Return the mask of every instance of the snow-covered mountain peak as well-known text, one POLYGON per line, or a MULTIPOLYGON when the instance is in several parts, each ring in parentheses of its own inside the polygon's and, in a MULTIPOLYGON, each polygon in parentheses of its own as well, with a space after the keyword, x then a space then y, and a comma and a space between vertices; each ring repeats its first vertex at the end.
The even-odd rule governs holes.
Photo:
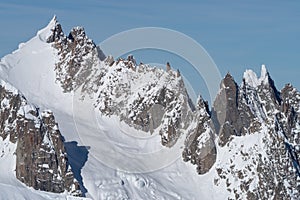
POLYGON ((261 75, 259 79, 259 82, 265 85, 268 84, 269 84, 270 79, 271 79, 268 71, 265 65, 263 64, 261 67, 261 75))
POLYGON ((60 83, 61 86, 65 92, 69 92, 80 86, 92 72, 96 67, 99 63, 100 59, 98 55, 98 51, 99 51, 93 41, 87 37, 83 27, 76 27, 72 28, 68 36, 63 33, 61 26, 56 19, 50 22, 45 31, 50 29, 51 35, 48 34, 46 40, 57 52, 56 58, 54 60, 55 64, 54 71, 56 75, 56 81, 60 83))
POLYGON ((47 42, 48 42, 48 38, 53 34, 53 32, 56 28, 56 27, 60 26, 59 21, 58 23, 57 18, 55 15, 50 22, 49 22, 47 26, 46 26, 42 29, 37 32, 37 35, 42 41, 47 42))
POLYGON ((245 82, 246 83, 250 86, 254 88, 258 86, 259 84, 259 79, 258 79, 256 74, 253 70, 249 70, 247 69, 244 73, 243 78, 245 82))
POLYGON ((45 28, 47 27, 52 28, 56 26, 58 23, 59 25, 59 22, 56 15, 53 16, 53 17, 45 28))
POLYGON ((261 68, 261 76, 258 78, 256 73, 252 70, 247 69, 244 73, 243 78, 245 83, 250 86, 254 88, 258 87, 260 85, 266 85, 270 84, 270 82, 271 78, 267 69, 265 65, 262 65, 261 68))
POLYGON ((199 95, 196 102, 197 102, 196 105, 196 109, 201 111, 201 109, 204 109, 206 113, 208 113, 209 115, 210 111, 209 106, 207 101, 205 101, 201 95, 199 95))
MULTIPOLYGON (((45 152, 53 158, 48 161, 49 165, 42 160, 36 159, 38 175, 46 174, 47 188, 48 192, 54 185, 53 180, 63 183, 60 176, 51 179, 52 173, 66 175, 66 170, 56 172, 55 161, 61 158, 63 168, 68 167, 67 154, 60 154, 64 141, 59 142, 60 132, 66 139, 66 151, 70 156, 70 165, 83 192, 94 199, 197 199, 200 195, 204 199, 281 199, 299 197, 300 173, 299 161, 300 153, 299 135, 300 131, 300 93, 289 84, 279 93, 276 88, 264 64, 259 78, 252 70, 246 70, 242 86, 237 85, 233 77, 228 73, 222 81, 220 91, 210 112, 207 102, 200 96, 194 108, 186 91, 182 77, 167 64, 167 71, 143 64, 137 65, 133 56, 123 59, 114 60, 112 56, 100 59, 99 49, 87 36, 83 27, 74 27, 67 36, 63 32, 61 26, 54 15, 50 23, 28 42, 21 45, 18 50, 2 59, 0 63, 1 71, 7 72, 10 84, 0 81, 0 111, 1 117, 0 134, 10 132, 19 143, 17 158, 27 158, 29 163, 36 158, 32 152, 38 153, 42 159, 45 152), (129 174, 121 172, 119 167, 109 168, 103 165, 104 161, 95 156, 99 154, 109 157, 123 166, 130 163, 135 156, 123 158, 126 162, 121 161, 114 155, 119 151, 112 149, 97 148, 106 143, 116 144, 122 153, 127 151, 131 155, 144 155, 144 149, 156 150, 152 146, 170 150, 182 144, 175 157, 180 158, 174 164, 157 171, 143 174, 129 174), (77 96, 71 94, 79 94, 78 102, 82 102, 92 95, 91 110, 77 106, 77 96), (53 112, 40 112, 38 108, 30 105, 27 101, 40 106, 50 108, 53 112), (88 112, 98 117, 95 126, 90 118, 86 118, 88 112), (40 142, 42 149, 30 144, 31 138, 40 142), (80 124, 75 122, 73 113, 80 115, 80 124), (13 86, 19 89, 28 99, 21 98, 18 91, 13 86), (57 153, 53 153, 53 144, 58 144, 57 153), (77 143, 92 148, 88 148, 72 144, 77 143), (70 109, 72 100, 75 106, 70 109), (21 129, 16 129, 16 123, 21 129), (25 146, 27 150, 21 151, 25 146)), ((23 161, 19 159, 17 174, 21 180, 28 171, 23 168, 23 161)), ((70 173, 71 185, 76 186, 76 182, 70 173)), ((169 155, 157 154, 159 159, 165 159, 169 155)), ((4 181, 0 173, 0 185, 4 181)))

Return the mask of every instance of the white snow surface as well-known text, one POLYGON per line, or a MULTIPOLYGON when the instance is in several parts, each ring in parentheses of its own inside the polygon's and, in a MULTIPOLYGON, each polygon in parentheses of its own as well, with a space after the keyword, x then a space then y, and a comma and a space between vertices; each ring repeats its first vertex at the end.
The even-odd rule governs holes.
MULTIPOLYGON (((19 49, 1 59, 0 66, 0 75, 2 80, 11 83, 5 85, 15 91, 11 84, 21 91, 30 102, 43 109, 47 108, 53 111, 60 130, 67 142, 77 141, 79 146, 90 146, 87 160, 81 170, 81 174, 84 186, 87 190, 86 197, 93 199, 185 199, 189 200, 198 199, 225 199, 229 195, 223 182, 216 186, 213 181, 217 176, 215 166, 225 165, 224 167, 230 167, 226 163, 235 152, 228 154, 230 147, 218 148, 218 156, 216 165, 205 175, 198 175, 194 166, 189 163, 184 163, 179 154, 177 160, 169 165, 155 171, 147 173, 135 173, 125 172, 108 166, 99 159, 98 154, 116 155, 113 148, 111 152, 99 152, 103 132, 107 131, 106 136, 120 148, 130 152, 150 152, 162 147, 157 135, 149 136, 148 140, 134 140, 128 136, 122 135, 122 129, 137 131, 119 123, 114 117, 107 117, 97 116, 95 125, 83 117, 91 110, 81 113, 80 123, 74 119, 73 100, 73 94, 67 94, 63 92, 59 84, 55 82, 54 66, 57 59, 55 49, 45 41, 55 23, 55 16, 46 28, 41 30, 29 41, 19 46, 19 49)), ((2 153, 0 160, 0 199, 85 199, 81 198, 70 197, 65 194, 55 194, 34 190, 25 186, 14 177, 15 157, 14 152, 16 145, 10 143, 7 139, 3 141, 0 137, 0 146, 2 153)), ((231 144, 236 144, 243 148, 250 148, 261 142, 258 135, 254 134, 246 139, 234 138, 231 144)), ((244 76, 249 84, 254 87, 265 79, 266 71, 263 66, 261 79, 258 79, 253 71, 248 70, 244 76)), ((75 162, 77 158, 84 155, 69 154, 69 158, 75 162)), ((237 165, 242 167, 243 163, 236 158, 237 165)), ((140 131, 131 135, 141 135, 140 131)))
POLYGON ((244 73, 243 79, 244 78, 246 83, 250 86, 254 88, 255 88, 260 85, 263 84, 265 85, 269 83, 269 77, 268 72, 265 65, 262 65, 261 68, 261 75, 259 79, 256 74, 253 70, 251 70, 247 69, 244 73))
POLYGON ((50 35, 51 31, 55 24, 55 16, 48 25, 37 33, 37 35, 27 42, 22 45, 19 49, 1 59, 0 64, 1 68, 8 70, 0 70, 0 77, 6 82, 10 83, 24 94, 28 101, 35 104, 43 108, 54 107, 69 113, 72 108, 69 102, 72 99, 71 94, 63 93, 61 87, 57 84, 55 84, 55 79, 54 68, 57 54, 55 49, 49 44, 45 42, 46 38, 50 35))

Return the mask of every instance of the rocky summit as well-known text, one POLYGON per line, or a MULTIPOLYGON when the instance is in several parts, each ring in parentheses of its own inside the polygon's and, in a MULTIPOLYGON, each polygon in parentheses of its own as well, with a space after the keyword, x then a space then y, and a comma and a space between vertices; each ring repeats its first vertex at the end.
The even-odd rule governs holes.
POLYGON ((218 142, 222 149, 224 146, 237 154, 228 158, 231 160, 226 167, 217 167, 219 177, 218 182, 223 179, 227 188, 233 195, 237 199, 241 198, 254 199, 297 199, 300 190, 299 163, 299 134, 299 92, 289 84, 280 93, 275 87, 274 83, 264 65, 262 66, 261 77, 257 78, 254 72, 249 70, 244 73, 243 84, 239 87, 230 75, 226 75, 221 85, 221 90, 214 103, 213 112, 216 120, 215 124, 221 128, 217 129, 218 142), (255 137, 258 141, 250 146, 246 147, 243 143, 236 143, 234 139, 238 137, 242 138, 255 137), (244 160, 244 167, 238 166, 235 162, 239 159, 244 160), (233 178, 239 180, 239 188, 233 187, 234 183, 233 178), (221 102, 226 104, 223 106, 219 106, 221 102))
MULTIPOLYGON (((211 108, 200 95, 195 105, 191 100, 180 73, 167 63, 166 70, 142 63, 138 64, 132 54, 125 58, 114 59, 113 55, 105 56, 101 49, 89 39, 83 27, 74 27, 67 36, 55 16, 47 27, 38 32, 36 37, 24 44, 12 54, 1 59, 0 112, 0 128, 1 144, 9 138, 9 142, 17 146, 14 153, 16 178, 33 189, 76 196, 85 196, 97 199, 197 199, 201 196, 206 199, 298 199, 300 190, 300 92, 289 83, 282 90, 278 90, 266 67, 262 65, 260 78, 251 70, 246 70, 240 85, 229 72, 220 83, 220 90, 211 108), (183 140, 176 162, 151 173, 132 173, 108 166, 94 156, 86 156, 99 147, 98 141, 116 144, 122 152, 133 151, 132 155, 147 148, 154 152, 154 148, 171 149, 183 140), (77 96, 80 102, 91 98, 91 110, 83 110, 78 114, 82 118, 79 125, 73 121, 72 103, 77 96), (125 127, 128 132, 142 134, 142 141, 129 139, 123 133, 120 127, 125 127), (98 120, 97 128, 93 127, 92 122, 83 118, 90 112, 94 113, 98 120), (81 145, 81 138, 92 138, 87 147, 82 146, 70 147, 74 142, 81 145), (38 107, 54 109, 53 113, 48 109, 43 110, 38 107), (65 148, 67 139, 70 148, 65 148), (36 60, 42 56, 46 59, 36 60), (31 70, 23 70, 26 66, 31 70), (99 137, 106 134, 107 138, 99 137)), ((114 149, 101 150, 100 154, 113 159, 116 154, 114 149)), ((10 154, 3 146, 3 159, 10 154)), ((168 157, 158 157, 157 162, 168 157)))

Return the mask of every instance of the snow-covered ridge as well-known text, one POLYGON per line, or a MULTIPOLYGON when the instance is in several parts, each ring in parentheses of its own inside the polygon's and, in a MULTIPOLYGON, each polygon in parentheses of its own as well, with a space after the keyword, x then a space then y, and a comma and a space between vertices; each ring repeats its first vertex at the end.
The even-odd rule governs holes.
POLYGON ((46 27, 42 29, 37 32, 37 36, 39 37, 41 41, 46 42, 47 42, 48 38, 51 36, 53 28, 55 27, 57 23, 58 23, 57 18, 55 15, 46 27))
POLYGON ((186 118, 191 118, 192 105, 179 72, 168 69, 167 71, 141 64, 137 65, 132 56, 126 60, 122 59, 115 61, 111 58, 101 61, 100 49, 88 38, 82 27, 76 27, 71 30, 69 36, 65 36, 61 29, 61 25, 56 21, 55 23, 49 23, 55 26, 50 29, 52 33, 47 40, 58 52, 58 57, 55 64, 56 81, 59 83, 65 93, 70 93, 76 91, 81 87, 82 96, 91 95, 95 97, 95 106, 103 115, 116 115, 123 121, 136 128, 144 131, 153 133, 157 128, 162 136, 162 143, 168 146, 173 146, 176 141, 181 134, 179 129, 186 129, 188 125, 186 118), (170 131, 170 125, 177 128, 176 132, 172 131, 176 136, 175 138, 168 135, 170 131))
POLYGON ((222 82, 222 86, 220 92, 215 101, 213 111, 213 116, 218 135, 217 141, 222 147, 216 149, 218 150, 216 166, 221 166, 216 168, 219 178, 216 179, 218 187, 226 187, 230 197, 235 199, 254 198, 265 198, 296 199, 299 194, 298 188, 300 179, 299 166, 299 159, 300 153, 297 149, 300 141, 296 130, 300 121, 299 115, 300 111, 298 106, 299 102, 299 92, 289 84, 281 92, 277 91, 274 83, 264 65, 262 66, 261 77, 257 78, 256 74, 251 70, 247 70, 244 74, 244 79, 242 85, 238 86, 230 75, 226 76, 222 82), (252 138, 253 141, 247 141, 247 138, 252 138), (284 181, 284 187, 279 186, 284 181), (291 178, 285 179, 286 175, 291 178), (270 176, 272 170, 275 172, 270 176), (248 150, 243 150, 247 146, 248 150))
MULTIPOLYGON (((107 60, 105 63, 97 61, 88 66, 94 66, 88 72, 86 76, 81 76, 86 72, 84 64, 87 58, 83 58, 77 74, 71 79, 77 83, 78 78, 89 80, 83 83, 83 92, 88 90, 88 94, 93 94, 96 99, 96 108, 106 115, 114 115, 118 116, 127 123, 137 127, 141 126, 145 132, 149 130, 158 122, 162 121, 162 128, 160 132, 162 136, 162 142, 164 145, 171 146, 169 142, 174 142, 178 136, 177 130, 182 131, 183 135, 187 135, 187 147, 184 152, 185 160, 197 166, 198 174, 207 173, 210 169, 218 171, 215 167, 224 162, 216 159, 215 155, 226 153, 215 143, 214 138, 217 137, 217 143, 223 141, 221 146, 232 145, 234 140, 243 140, 243 137, 250 135, 257 139, 261 146, 268 146, 261 149, 257 147, 255 143, 251 143, 247 150, 253 157, 254 163, 247 166, 254 168, 260 167, 266 169, 265 164, 270 165, 267 160, 260 161, 258 152, 265 151, 265 159, 271 159, 273 155, 269 153, 269 149, 275 142, 273 136, 268 135, 267 132, 278 133, 269 125, 273 123, 274 113, 280 112, 279 108, 281 105, 279 94, 264 64, 261 70, 261 76, 258 78, 256 74, 251 70, 247 70, 244 75, 244 83, 251 87, 238 86, 230 75, 223 81, 224 99, 217 104, 224 104, 225 116, 225 121, 219 123, 220 129, 222 133, 215 135, 215 130, 210 121, 210 116, 207 111, 203 113, 204 105, 199 110, 187 117, 181 118, 188 109, 191 114, 193 109, 188 104, 188 96, 185 92, 184 85, 180 77, 176 76, 176 72, 159 70, 145 65, 137 65, 132 57, 125 60, 114 61, 113 59, 107 60), (159 113, 163 113, 162 116, 156 116, 151 113, 154 105, 160 105, 159 109, 159 113), (182 124, 187 124, 182 126, 173 125, 177 123, 182 124), (186 102, 183 107, 180 102, 186 102), (210 165, 202 164, 204 163, 210 163, 210 165), (179 115, 179 120, 175 118, 179 115), (156 122, 152 121, 154 119, 158 120, 156 122), (149 124, 149 129, 145 128, 149 124), (171 104, 175 105, 168 108, 171 104)), ((253 178, 250 172, 243 171, 241 175, 235 171, 233 177, 226 173, 226 182, 231 181, 238 176, 244 177, 248 176, 248 181, 253 178)), ((257 195, 257 192, 265 190, 265 187, 256 187, 252 185, 251 193, 247 194, 248 197, 257 195)), ((230 195, 240 195, 245 191, 234 188, 226 187, 231 190, 230 195)), ((279 157, 285 158, 279 147, 274 153, 277 159, 279 157)), ((252 174, 257 179, 256 182, 262 182, 266 175, 262 172, 264 178, 257 178, 258 175, 252 174)), ((294 161, 290 159, 286 166, 290 166, 294 161)), ((61 63, 67 69, 73 66, 61 63)), ((238 148, 232 147, 233 152, 239 151, 238 148)), ((277 145, 282 145, 284 140, 280 140, 277 145)), ((274 167, 282 170, 277 164, 273 164, 274 167)), ((297 184, 291 180, 290 185, 297 184)), ((230 166, 229 169, 236 170, 234 167, 230 166)), ((247 165, 241 164, 241 169, 247 165)), ((238 162, 244 162, 237 158, 238 162)), ((220 178, 224 177, 220 172, 220 178)), ((279 137, 283 136, 280 132, 279 137)), ((246 145, 246 141, 242 144, 246 145)))
POLYGON ((187 128, 188 124, 187 119, 188 115, 191 115, 191 109, 189 103, 189 98, 186 92, 182 78, 178 76, 176 72, 172 71, 167 72, 161 69, 155 68, 145 65, 136 65, 126 60, 122 60, 114 63, 111 67, 103 66, 99 69, 100 71, 101 77, 95 76, 100 82, 95 95, 97 101, 96 106, 103 114, 109 115, 114 114, 118 116, 127 123, 139 129, 153 133, 157 128, 164 140, 168 141, 170 136, 166 134, 169 124, 173 123, 176 128, 187 128))
POLYGON ((14 87, 10 84, 1 79, 0 78, 0 83, 1 87, 2 87, 6 90, 10 91, 11 93, 15 95, 19 94, 19 91, 14 87))
MULTIPOLYGON (((34 38, 20 46, 18 50, 2 59, 0 74, 5 81, 0 81, 4 90, 10 90, 13 96, 20 94, 13 86, 17 87, 34 105, 23 102, 17 112, 10 111, 28 123, 34 122, 28 131, 33 132, 44 123, 47 134, 41 134, 42 152, 52 155, 58 142, 53 135, 59 131, 65 136, 71 156, 69 160, 75 165, 77 176, 86 190, 86 196, 96 199, 197 199, 201 197, 205 199, 234 199, 285 198, 296 199, 299 195, 299 133, 300 93, 289 84, 281 92, 277 91, 264 65, 259 78, 253 71, 247 70, 244 74, 244 83, 239 87, 230 75, 226 76, 216 103, 220 105, 211 111, 204 99, 199 98, 196 108, 191 105, 180 74, 171 69, 164 70, 141 64, 136 64, 133 57, 118 60, 108 57, 104 61, 99 58, 98 49, 86 35, 83 28, 75 27, 68 36, 64 34, 55 16, 47 27, 38 32, 34 38), (120 129, 125 127, 131 132, 148 135, 161 133, 163 144, 171 148, 178 138, 185 140, 182 150, 183 163, 180 155, 175 163, 155 172, 143 174, 131 174, 107 167, 93 156, 98 153, 103 155, 103 151, 97 152, 102 134, 107 134, 112 142, 116 142, 122 151, 134 150, 136 152, 142 152, 162 145, 146 141, 138 142, 130 140, 122 134, 120 129), (76 132, 76 125, 72 117, 72 99, 78 91, 80 97, 92 96, 93 110, 80 110, 79 115, 84 116, 89 112, 99 113, 100 131, 91 125, 91 121, 83 118, 80 122, 83 128, 81 132, 76 132), (90 136, 92 142, 86 144, 90 149, 83 146, 81 137, 90 136), (35 105, 54 110, 40 112, 35 105), (217 114, 222 114, 222 120, 213 117, 217 114), (54 115, 59 123, 59 127, 53 119, 54 115), (125 126, 123 122, 128 124, 133 127, 125 126), (7 85, 6 80, 12 83, 7 85)), ((41 172, 54 172, 49 163, 42 162, 37 164, 41 172)), ((66 198, 66 196, 40 193, 32 190, 29 194, 41 194, 46 198, 66 198)), ((1 101, 1 112, 12 105, 7 97, 1 101)), ((17 120, 5 124, 6 130, 14 130, 17 120)), ((5 139, 0 144, 6 153, 11 148, 5 139)), ((23 186, 24 192, 17 198, 27 198, 28 189, 23 186)), ((1 190, 9 191, 6 186, 1 190)), ((3 119, 11 115, 5 114, 3 119)), ((115 154, 107 155, 113 158, 115 154)), ((5 180, 0 174, 0 180, 5 180)), ((22 126, 24 131, 28 127, 22 126)))
MULTIPOLYGON (((19 49, 1 60, 1 69, 7 68, 6 74, 1 74, 1 77, 11 83, 23 93, 27 97, 29 101, 44 108, 50 108, 58 114, 59 123, 64 135, 72 141, 75 136, 72 132, 74 128, 69 123, 67 120, 72 113, 70 107, 72 104, 72 93, 64 93, 55 70, 56 64, 62 60, 60 56, 65 55, 66 61, 72 54, 66 54, 53 47, 53 43, 47 43, 46 37, 52 36, 53 31, 58 23, 54 18, 45 29, 38 32, 36 36, 29 41, 21 45, 19 49), (51 34, 49 36, 49 29, 51 34)), ((165 198, 180 197, 175 190, 167 193, 162 190, 156 190, 157 186, 165 185, 167 178, 164 180, 159 180, 163 174, 154 174, 152 179, 145 175, 144 180, 150 180, 149 187, 135 186, 135 180, 129 181, 134 183, 133 188, 129 186, 121 186, 124 193, 118 194, 120 189, 114 191, 115 186, 111 186, 111 189, 105 190, 99 187, 99 180, 108 179, 108 180, 122 178, 110 174, 117 174, 104 166, 98 161, 90 157, 86 167, 83 171, 83 178, 85 186, 88 188, 88 194, 97 199, 97 191, 104 191, 101 195, 108 198, 112 197, 116 194, 124 198, 123 194, 128 194, 133 198, 139 196, 142 198, 151 197, 155 198, 159 196, 165 198), (98 174, 102 176, 92 176, 91 181, 88 178, 92 175, 88 173, 91 169, 93 174, 98 174), (94 163, 101 168, 94 169, 94 163), (101 177, 110 172, 108 177, 101 177), (150 193, 155 189, 155 193, 150 193)), ((166 99, 171 99, 174 91, 177 91, 165 82, 170 78, 171 82, 179 87, 182 80, 175 71, 166 72, 162 70, 152 70, 152 68, 147 66, 141 66, 140 71, 130 71, 132 76, 139 76, 134 80, 138 80, 142 84, 143 74, 147 77, 147 71, 151 72, 148 76, 154 76, 160 86, 164 91, 166 99), (161 75, 165 83, 159 83, 160 77, 154 74, 161 75), (166 85, 167 88, 163 89, 166 85)), ((89 55, 90 51, 87 49, 87 56, 81 55, 80 40, 73 49, 78 57, 74 59, 75 63, 78 61, 82 64, 88 66, 89 61, 93 61, 95 68, 99 67, 97 62, 97 56, 92 56, 96 61, 95 63, 89 55)), ((138 84, 133 85, 132 92, 135 89, 141 92, 149 86, 153 89, 143 93, 151 94, 153 98, 157 90, 153 87, 150 82, 145 84, 141 87, 137 87, 138 84)), ((111 74, 117 74, 115 70, 119 70, 121 66, 125 72, 128 65, 125 59, 111 67, 111 74)), ((178 116, 178 106, 174 103, 171 109, 166 112, 166 116, 175 120, 178 116)), ((83 82, 84 86, 91 84, 92 87, 86 87, 91 91, 98 92, 98 81, 94 84, 83 82)), ((45 136, 41 138, 48 147, 50 143, 50 151, 51 153, 51 145, 56 143, 49 141, 49 137, 45 136)), ((76 73, 73 77, 86 81, 85 76, 78 76, 76 73)), ((51 166, 44 163, 39 166, 45 170, 51 166)), ((67 70, 62 71, 61 75, 69 79, 67 70)), ((56 29, 56 37, 65 36, 60 33, 59 29, 56 29)), ((180 87, 185 99, 187 98, 184 87, 180 87)), ((176 101, 181 104, 183 103, 180 96, 176 101)), ((134 99, 128 104, 135 105, 134 99)), ((190 196, 190 192, 186 192, 186 197, 190 196)), ((158 101, 166 103, 163 98, 158 101)), ((83 29, 75 28, 75 32, 83 29)), ((98 74, 94 71, 92 71, 94 76, 98 74)), ((81 67, 80 73, 85 72, 81 67)), ((53 126, 53 130, 56 131, 56 126, 53 126)), ((48 116, 46 113, 40 117, 48 116)), ((108 181, 107 187, 111 184, 108 181)), ((70 43, 71 47, 75 43, 70 43)), ((167 177, 167 172, 163 176, 167 177)), ((86 40, 88 43, 92 40, 86 40)), ((179 183, 182 181, 174 181, 179 183)), ((152 99, 148 98, 149 102, 152 99)), ((134 97, 138 98, 138 95, 134 97)), ((173 171, 174 169, 168 169, 173 171)), ((180 180, 184 180, 179 177, 180 180)))

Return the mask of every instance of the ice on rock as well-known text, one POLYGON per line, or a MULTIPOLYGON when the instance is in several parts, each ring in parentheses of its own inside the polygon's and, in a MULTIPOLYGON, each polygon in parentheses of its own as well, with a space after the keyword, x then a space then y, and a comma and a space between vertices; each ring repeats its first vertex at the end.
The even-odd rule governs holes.
POLYGON ((260 84, 261 83, 265 84, 264 85, 269 83, 269 74, 267 70, 265 65, 262 65, 261 70, 260 84))
POLYGON ((245 83, 246 83, 250 86, 254 88, 262 84, 266 85, 267 84, 269 83, 269 74, 265 65, 263 64, 261 68, 261 75, 259 79, 256 74, 253 70, 251 70, 247 69, 244 73, 244 76, 243 76, 245 83))
POLYGON ((257 87, 259 85, 259 81, 255 72, 251 70, 247 70, 244 72, 244 76, 243 77, 245 81, 249 86, 253 87, 257 87))
POLYGON ((6 82, 1 79, 0 80, 0 86, 4 88, 6 90, 10 91, 13 95, 17 95, 19 92, 17 89, 10 84, 6 82))
POLYGON ((37 32, 37 36, 39 36, 40 40, 44 42, 46 42, 49 37, 50 37, 52 33, 52 29, 55 27, 58 22, 57 23, 57 18, 54 14, 54 16, 47 26, 46 27, 42 29, 37 32))

